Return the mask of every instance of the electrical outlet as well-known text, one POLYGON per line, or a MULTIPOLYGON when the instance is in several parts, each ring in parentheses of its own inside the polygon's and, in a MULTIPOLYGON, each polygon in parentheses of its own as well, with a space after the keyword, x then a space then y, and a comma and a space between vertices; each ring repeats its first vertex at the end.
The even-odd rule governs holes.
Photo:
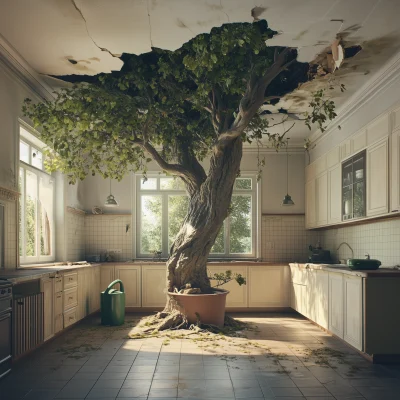
POLYGON ((122 249, 108 249, 108 252, 111 253, 120 254, 122 253, 122 249))

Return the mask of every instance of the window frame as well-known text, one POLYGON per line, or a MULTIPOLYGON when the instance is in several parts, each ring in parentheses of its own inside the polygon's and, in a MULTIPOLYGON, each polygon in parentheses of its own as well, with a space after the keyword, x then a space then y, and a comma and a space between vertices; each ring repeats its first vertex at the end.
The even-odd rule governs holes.
MULTIPOLYGON (((56 229, 55 222, 55 180, 52 175, 46 172, 44 168, 44 160, 43 149, 46 145, 37 138, 29 129, 25 124, 19 124, 18 156, 18 188, 21 182, 21 193, 19 202, 21 203, 21 223, 23 224, 22 233, 22 237, 20 237, 19 228, 19 219, 18 222, 18 250, 19 264, 22 268, 25 265, 40 262, 51 262, 55 261, 56 250, 55 229, 56 229), (49 222, 50 226, 50 243, 51 255, 40 255, 40 238, 41 234, 40 229, 40 206, 38 208, 40 192, 40 181, 44 178, 49 179, 53 186, 52 193, 53 197, 52 201, 53 209, 52 211, 53 217, 49 222), (27 257, 26 253, 27 241, 25 216, 26 212, 26 171, 33 173, 36 177, 37 181, 36 186, 36 191, 37 195, 35 209, 35 245, 36 255, 27 257), (42 153, 42 169, 32 165, 32 148, 42 153), (20 160, 20 143, 22 142, 28 146, 29 163, 20 160), (21 256, 19 248, 21 239, 23 242, 23 253, 21 256), (20 174, 21 168, 23 171, 23 179, 20 183, 20 174), (21 128, 27 132, 21 135, 21 128), (28 135, 32 135, 32 140, 29 140, 28 135)), ((18 216, 20 211, 18 207, 18 216)))
MULTIPOLYGON (((133 175, 133 205, 136 210, 133 214, 134 226, 136 225, 135 239, 133 245, 135 258, 146 259, 153 258, 154 254, 145 254, 141 253, 141 208, 142 202, 141 197, 144 195, 162 195, 162 215, 161 222, 162 226, 161 230, 162 234, 162 259, 168 258, 169 254, 168 233, 168 196, 173 195, 187 195, 186 190, 172 189, 165 190, 160 188, 161 178, 173 178, 165 174, 159 173, 146 173, 147 179, 157 178, 157 182, 156 189, 141 189, 140 185, 143 175, 137 173, 133 175)), ((252 189, 234 189, 232 195, 248 195, 252 198, 251 207, 251 235, 252 253, 230 253, 229 248, 230 228, 229 217, 225 221, 223 227, 225 231, 224 239, 225 253, 210 253, 209 260, 240 259, 253 259, 258 257, 260 244, 259 242, 260 220, 260 182, 257 181, 255 172, 242 172, 239 178, 250 178, 252 181, 252 189)))

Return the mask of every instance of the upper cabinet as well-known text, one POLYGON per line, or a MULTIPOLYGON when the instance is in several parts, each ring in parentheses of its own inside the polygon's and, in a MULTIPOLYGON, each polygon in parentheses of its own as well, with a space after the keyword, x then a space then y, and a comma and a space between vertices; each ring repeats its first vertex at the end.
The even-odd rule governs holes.
POLYGON ((343 221, 364 217, 366 214, 366 200, 365 195, 366 179, 365 175, 366 175, 365 167, 366 163, 366 153, 364 151, 354 156, 342 163, 342 217, 343 221))
MULTIPOLYGON (((400 125, 393 133, 391 139, 391 144, 390 148, 391 152, 391 180, 390 178, 391 189, 390 212, 396 212, 400 211, 400 125)), ((400 109, 399 112, 400 115, 400 109)))
POLYGON ((374 216, 387 213, 388 211, 388 179, 389 175, 388 166, 388 139, 386 138, 367 149, 367 216, 374 216))

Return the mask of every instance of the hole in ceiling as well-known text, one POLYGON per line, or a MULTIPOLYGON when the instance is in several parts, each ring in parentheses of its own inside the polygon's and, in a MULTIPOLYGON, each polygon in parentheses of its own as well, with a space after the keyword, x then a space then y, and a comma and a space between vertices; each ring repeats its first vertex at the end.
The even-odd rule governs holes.
POLYGON ((355 46, 351 46, 344 49, 344 56, 345 60, 347 58, 355 57, 354 56, 363 49, 362 48, 360 45, 353 45, 355 46))
POLYGON ((72 59, 68 59, 69 62, 74 65, 78 63, 76 60, 72 59))

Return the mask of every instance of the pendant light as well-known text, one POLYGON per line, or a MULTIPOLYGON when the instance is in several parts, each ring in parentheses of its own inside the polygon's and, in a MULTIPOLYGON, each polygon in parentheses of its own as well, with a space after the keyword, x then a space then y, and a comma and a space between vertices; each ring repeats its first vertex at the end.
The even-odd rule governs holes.
POLYGON ((104 205, 107 207, 118 207, 119 205, 117 201, 116 201, 114 196, 112 195, 111 190, 111 177, 110 180, 110 193, 106 200, 104 205))
POLYGON ((289 159, 288 148, 289 138, 287 138, 286 147, 286 152, 287 170, 287 193, 284 198, 282 202, 282 206, 292 206, 295 204, 292 199, 288 192, 289 178, 289 159))

